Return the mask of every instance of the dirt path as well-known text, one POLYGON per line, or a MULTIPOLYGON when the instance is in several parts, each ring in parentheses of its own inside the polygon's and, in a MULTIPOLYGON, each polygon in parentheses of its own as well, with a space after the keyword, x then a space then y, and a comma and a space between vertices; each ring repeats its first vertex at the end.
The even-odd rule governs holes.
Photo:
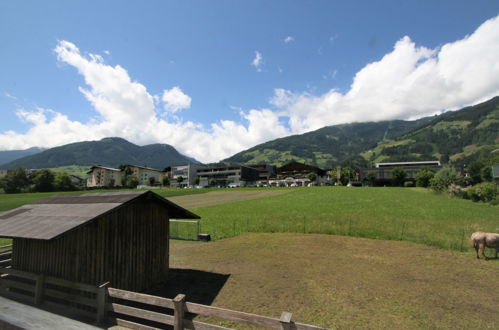
POLYGON ((290 192, 290 190, 272 190, 264 191, 266 190, 244 191, 220 191, 210 192, 203 194, 197 194, 181 196, 170 197, 167 199, 187 209, 222 204, 244 200, 262 198, 279 195, 281 194, 290 192))
MULTIPOLYGON (((279 317, 282 311, 292 312, 294 320, 315 325, 343 329, 418 329, 422 328, 459 329, 474 329, 497 328, 499 317, 497 312, 499 273, 499 260, 482 261, 471 255, 405 242, 373 240, 340 236, 324 235, 276 234, 248 234, 228 239, 207 243, 171 241, 171 267, 190 273, 185 269, 194 269, 198 276, 182 285, 181 275, 178 279, 179 290, 195 299, 196 294, 212 294, 213 305, 247 312, 279 317), (219 288, 214 292, 205 291, 209 288, 219 288)), ((232 324, 239 329, 245 326, 232 324)))

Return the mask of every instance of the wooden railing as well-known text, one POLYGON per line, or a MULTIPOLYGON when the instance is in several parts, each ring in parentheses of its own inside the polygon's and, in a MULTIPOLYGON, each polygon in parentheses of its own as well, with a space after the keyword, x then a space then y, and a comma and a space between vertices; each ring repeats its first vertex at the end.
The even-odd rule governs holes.
POLYGON ((171 299, 108 287, 108 283, 98 286, 72 282, 47 276, 30 273, 12 269, 0 269, 0 294, 27 303, 49 308, 64 315, 83 317, 101 324, 105 321, 132 329, 154 329, 158 327, 150 324, 172 325, 175 329, 229 329, 224 327, 193 320, 186 317, 186 313, 210 317, 272 329, 288 329, 309 330, 326 329, 311 325, 293 322, 291 313, 283 312, 280 318, 274 318, 188 302, 182 293, 171 299))
POLYGON ((24 303, 45 307, 56 312, 70 316, 81 317, 87 320, 95 320, 99 322, 104 321, 105 315, 105 309, 103 297, 106 296, 105 285, 100 287, 82 283, 77 283, 40 274, 40 275, 9 268, 0 268, 0 295, 20 301, 24 303))
POLYGON ((8 245, 6 245, 0 246, 0 268, 6 268, 11 266, 12 244, 8 245))

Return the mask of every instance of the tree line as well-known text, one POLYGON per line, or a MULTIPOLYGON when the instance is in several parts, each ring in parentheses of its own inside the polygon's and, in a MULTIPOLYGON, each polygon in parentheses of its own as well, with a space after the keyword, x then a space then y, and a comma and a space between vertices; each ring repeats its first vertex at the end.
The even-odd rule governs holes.
POLYGON ((71 181, 71 178, 67 172, 56 172, 46 169, 37 170, 30 173, 25 168, 16 168, 16 169, 9 171, 4 177, 0 178, 0 186, 4 191, 5 193, 38 192, 68 191, 81 189, 71 181))

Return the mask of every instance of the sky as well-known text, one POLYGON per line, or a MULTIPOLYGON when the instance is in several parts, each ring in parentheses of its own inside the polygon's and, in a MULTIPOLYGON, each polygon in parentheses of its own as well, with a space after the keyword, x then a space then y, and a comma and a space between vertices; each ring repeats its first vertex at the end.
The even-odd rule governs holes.
POLYGON ((122 137, 136 144, 168 143, 182 153, 203 162, 216 162, 255 145, 278 138, 312 131, 325 126, 345 123, 398 119, 411 120, 478 103, 499 95, 499 0, 345 1, 190 1, 49 1, 0 0, 0 150, 17 150, 36 146, 47 148, 80 141, 98 140, 107 137, 122 137))

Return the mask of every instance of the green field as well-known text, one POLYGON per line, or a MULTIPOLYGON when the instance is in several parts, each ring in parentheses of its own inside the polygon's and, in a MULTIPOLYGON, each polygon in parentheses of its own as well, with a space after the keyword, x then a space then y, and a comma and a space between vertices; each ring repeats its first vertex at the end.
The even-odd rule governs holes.
POLYGON ((499 207, 435 194, 426 189, 414 188, 382 188, 316 187, 298 188, 289 193, 271 197, 191 209, 201 217, 201 231, 210 234, 214 240, 235 236, 247 232, 277 232, 333 234, 380 239, 409 241, 454 250, 464 250, 468 248, 468 239, 471 233, 477 230, 499 232, 499 207))
MULTIPOLYGON (((201 232, 210 234, 213 240, 236 236, 242 233, 258 232, 312 233, 333 234, 380 239, 409 241, 447 249, 463 251, 469 248, 468 239, 471 233, 478 230, 483 231, 499 232, 499 207, 435 194, 426 189, 416 188, 394 188, 308 187, 292 189, 289 193, 204 207, 191 207, 192 211, 201 216, 201 232)), ((34 194, 0 194, 0 211, 8 210, 40 199, 54 193, 38 193, 34 194)), ((162 189, 154 191, 165 197, 204 193, 211 191, 229 191, 224 189, 162 189)), ((258 189, 234 189, 228 190, 235 195, 248 190, 253 191, 258 189)), ((270 188, 264 188, 260 190, 269 192, 270 188)))

